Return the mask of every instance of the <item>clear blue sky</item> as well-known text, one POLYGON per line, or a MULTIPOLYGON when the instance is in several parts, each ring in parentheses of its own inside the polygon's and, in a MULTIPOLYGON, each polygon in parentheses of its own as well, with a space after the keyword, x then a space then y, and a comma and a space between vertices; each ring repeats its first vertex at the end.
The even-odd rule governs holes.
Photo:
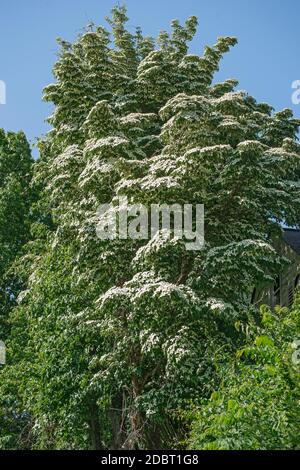
MULTIPOLYGON (((129 27, 133 29, 140 24, 145 34, 155 35, 162 29, 168 29, 170 20, 176 18, 183 20, 192 14, 198 16, 200 24, 198 34, 191 46, 192 53, 201 53, 204 45, 214 43, 218 36, 233 35, 238 37, 239 43, 223 61, 221 71, 217 78, 222 79, 234 77, 239 80, 241 89, 245 89, 259 100, 268 102, 278 109, 285 107, 293 108, 296 116, 300 117, 300 105, 293 106, 291 100, 291 83, 300 78, 300 0, 143 0, 126 0, 130 20, 129 27)), ((56 37, 60 36, 68 40, 73 40, 83 27, 91 19, 98 23, 104 23, 104 19, 116 1, 106 0, 1 0, 0 17, 0 41, 1 47, 0 70, 0 80, 6 81, 7 91, 7 105, 0 105, 0 127, 15 131, 23 129, 31 141, 46 132, 45 118, 50 114, 49 106, 41 101, 43 87, 53 81, 51 69, 56 59, 56 37)))

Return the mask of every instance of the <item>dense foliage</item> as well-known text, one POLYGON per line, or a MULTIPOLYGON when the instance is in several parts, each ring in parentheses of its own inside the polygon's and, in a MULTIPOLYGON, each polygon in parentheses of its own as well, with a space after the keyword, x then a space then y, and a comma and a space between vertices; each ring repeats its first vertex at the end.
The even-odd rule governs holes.
POLYGON ((261 450, 298 449, 300 441, 299 427, 300 405, 299 354, 299 342, 295 342, 295 338, 299 337, 300 322, 299 293, 294 306, 290 312, 287 308, 277 308, 275 313, 266 308, 262 308, 262 318, 261 325, 248 332, 246 345, 237 351, 235 356, 227 356, 219 357, 219 371, 222 378, 219 388, 212 394, 211 398, 189 412, 187 416, 192 421, 192 431, 189 440, 190 449, 221 450, 261 450))
MULTIPOLYGON (((15 271, 14 264, 21 255, 23 247, 30 239, 30 228, 32 220, 31 208, 34 201, 34 193, 30 185, 32 174, 33 159, 32 159, 29 145, 23 133, 6 133, 0 129, 0 339, 5 342, 9 339, 11 331, 10 313, 17 304, 17 297, 25 286, 25 279, 15 271)), ((4 433, 4 445, 18 447, 15 439, 19 434, 23 425, 15 414, 15 400, 13 388, 9 387, 13 395, 4 393, 0 400, 0 435, 4 433)), ((2 393, 2 371, 0 366, 0 389, 2 393)))
MULTIPOLYGON (((237 41, 230 37, 220 38, 214 46, 206 47, 202 56, 189 54, 188 47, 196 32, 197 19, 191 16, 184 26, 173 20, 171 33, 162 32, 156 40, 144 36, 139 28, 134 35, 126 29, 126 9, 114 8, 109 19, 112 35, 103 27, 88 28, 73 45, 60 39, 61 51, 54 69, 55 83, 46 87, 44 99, 54 104, 54 111, 49 120, 53 128, 39 144, 41 156, 34 166, 31 184, 25 177, 0 192, 0 245, 12 247, 5 268, 23 282, 21 292, 13 294, 14 303, 5 314, 5 322, 11 326, 7 340, 8 363, 0 372, 1 415, 0 448, 36 449, 167 448, 180 445, 187 427, 178 423, 177 414, 190 408, 191 401, 202 404, 193 421, 190 445, 198 447, 259 447, 258 439, 248 434, 258 421, 250 404, 244 415, 250 423, 232 424, 226 414, 218 436, 214 434, 218 424, 215 414, 229 401, 231 411, 240 406, 240 387, 251 391, 249 401, 270 379, 272 370, 280 364, 275 386, 285 391, 278 400, 277 419, 288 422, 290 418, 282 410, 294 385, 285 382, 285 363, 276 344, 270 341, 269 364, 265 358, 264 345, 257 344, 240 354, 237 366, 231 359, 247 340, 246 329, 268 328, 265 319, 262 324, 256 307, 250 303, 254 286, 268 284, 284 267, 284 262, 272 247, 272 240, 281 234, 281 222, 297 225, 300 206, 298 178, 300 166, 300 147, 296 139, 300 122, 294 119, 289 109, 275 114, 269 105, 257 102, 245 92, 234 91, 238 83, 231 79, 219 84, 212 84, 222 58, 237 41), (119 197, 126 197, 131 202, 149 207, 153 204, 205 204, 205 247, 199 251, 188 251, 184 243, 176 237, 168 239, 160 232, 153 238, 102 240, 97 236, 98 210, 100 204, 111 204, 117 212, 119 197), (22 227, 16 226, 16 248, 11 234, 6 240, 7 221, 14 213, 6 210, 6 202, 22 214, 22 227), (28 197, 23 193, 30 186, 32 192, 30 234, 28 239, 28 197), (220 393, 212 405, 204 405, 212 393, 222 387, 220 393), (253 373, 254 388, 247 369, 257 360, 257 368, 253 373), (225 371, 216 358, 220 351, 224 351, 225 371), (207 438, 204 417, 212 430, 207 438), (240 428, 246 435, 235 440, 240 428)), ((266 437, 262 447, 290 447, 294 443, 283 422, 278 438, 266 437)), ((291 338, 280 328, 280 344, 286 345, 291 338)), ((3 162, 9 161, 10 152, 4 149, 3 162)), ((10 169, 8 179, 16 178, 10 169)))

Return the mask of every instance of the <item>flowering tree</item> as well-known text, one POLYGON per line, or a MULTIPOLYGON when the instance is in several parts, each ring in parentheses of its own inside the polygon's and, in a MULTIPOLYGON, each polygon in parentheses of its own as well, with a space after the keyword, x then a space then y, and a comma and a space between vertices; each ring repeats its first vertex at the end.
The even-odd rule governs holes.
MULTIPOLYGON (((224 348, 230 351, 243 339, 243 333, 237 331, 236 322, 258 320, 256 308, 251 306, 251 294, 256 285, 270 282, 284 266, 271 244, 274 237, 281 235, 281 222, 298 224, 300 148, 296 138, 299 123, 288 109, 275 114, 269 105, 257 102, 245 92, 236 91, 236 80, 213 85, 213 79, 223 56, 237 42, 235 38, 220 38, 214 46, 206 47, 202 56, 188 54, 188 44, 196 34, 197 18, 191 17, 184 26, 173 20, 171 33, 162 32, 156 41, 143 35, 139 28, 135 35, 126 30, 126 10, 114 7, 110 20, 114 44, 112 48, 109 32, 101 27, 88 30, 73 44, 60 40, 62 51, 53 71, 57 82, 45 88, 45 99, 56 105, 50 120, 53 128, 40 144, 41 158, 35 165, 34 184, 39 190, 38 221, 35 225, 35 250, 28 248, 33 260, 28 270, 28 283, 13 316, 16 329, 21 317, 28 336, 25 354, 21 354, 18 339, 14 342, 12 361, 22 368, 22 405, 33 421, 32 446, 42 448, 158 448, 170 445, 180 432, 172 417, 173 410, 186 406, 194 397, 208 397, 221 380, 214 359, 215 352, 224 348), (102 240, 97 237, 98 208, 101 203, 116 206, 120 196, 148 208, 153 204, 205 204, 205 246, 200 251, 188 251, 183 241, 176 238, 166 239, 161 232, 151 239, 102 240)), ((8 378, 16 369, 12 368, 6 372, 8 378)))

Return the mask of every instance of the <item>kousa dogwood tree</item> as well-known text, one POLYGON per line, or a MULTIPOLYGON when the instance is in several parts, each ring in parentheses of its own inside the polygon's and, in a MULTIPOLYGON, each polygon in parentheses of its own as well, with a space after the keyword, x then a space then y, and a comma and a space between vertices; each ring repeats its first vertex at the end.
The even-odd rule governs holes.
POLYGON ((230 37, 221 38, 201 55, 189 54, 189 43, 196 33, 197 19, 193 16, 183 25, 173 20, 170 33, 162 32, 156 40, 144 36, 139 28, 134 35, 126 29, 126 9, 114 7, 110 21, 114 43, 110 44, 110 33, 101 26, 89 29, 73 44, 60 40, 61 52, 54 70, 56 82, 45 89, 45 99, 55 104, 50 121, 53 128, 40 144, 41 158, 35 166, 34 184, 40 189, 38 240, 42 238, 41 248, 28 272, 28 285, 14 314, 18 317, 25 315, 28 334, 27 351, 22 367, 31 372, 22 378, 23 403, 33 422, 32 446, 43 448, 164 448, 180 437, 181 431, 173 417, 175 409, 186 407, 194 397, 208 398, 221 380, 215 362, 216 351, 231 351, 245 338, 236 327, 237 322, 260 321, 255 306, 251 306, 251 296, 255 285, 271 282, 284 266, 271 244, 281 233, 281 223, 298 224, 300 148, 297 142, 298 122, 288 109, 275 114, 270 105, 259 103, 244 91, 235 91, 238 83, 231 79, 219 84, 213 81, 223 56, 238 41, 230 37), (200 250, 188 251, 183 240, 159 232, 149 240, 144 237, 104 240, 97 236, 100 205, 107 204, 117 211, 120 198, 150 209, 151 205, 205 204, 205 246, 200 250))

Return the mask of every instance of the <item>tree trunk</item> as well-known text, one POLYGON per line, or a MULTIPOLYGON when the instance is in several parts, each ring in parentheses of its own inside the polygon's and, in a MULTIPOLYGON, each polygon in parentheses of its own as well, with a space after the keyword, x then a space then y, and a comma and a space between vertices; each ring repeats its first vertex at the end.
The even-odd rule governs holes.
POLYGON ((98 407, 96 403, 93 403, 90 408, 90 419, 88 425, 89 423, 90 442, 91 450, 99 450, 103 449, 101 442, 101 431, 99 419, 98 407))
POLYGON ((126 403, 124 401, 124 392, 123 395, 121 393, 113 400, 111 409, 109 411, 109 418, 111 426, 112 439, 110 445, 110 450, 119 450, 123 449, 123 444, 125 439, 123 426, 124 426, 123 420, 124 418, 124 407, 126 407, 126 403))

